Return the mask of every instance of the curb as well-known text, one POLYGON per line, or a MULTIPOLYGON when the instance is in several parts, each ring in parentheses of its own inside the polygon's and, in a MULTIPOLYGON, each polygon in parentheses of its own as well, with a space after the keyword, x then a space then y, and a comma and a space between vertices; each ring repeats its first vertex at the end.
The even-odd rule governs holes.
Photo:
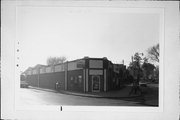
POLYGON ((71 95, 85 97, 97 98, 101 98, 114 99, 118 99, 123 98, 121 99, 125 98, 123 99, 128 98, 134 98, 141 97, 141 95, 137 96, 130 96, 124 97, 126 96, 122 97, 109 97, 105 96, 93 95, 89 94, 85 95, 84 93, 84 95, 82 94, 72 93, 64 91, 59 91, 59 93, 71 95))
POLYGON ((130 98, 128 99, 132 98, 136 98, 141 97, 141 95, 137 96, 128 96, 124 97, 126 96, 120 97, 109 97, 105 96, 93 95, 87 94, 89 95, 85 95, 73 93, 62 92, 62 90, 60 93, 64 94, 77 96, 86 97, 97 98, 101 98, 114 99, 126 99, 130 98))
MULTIPOLYGON (((34 89, 50 92, 59 93, 69 95, 79 96, 84 97, 96 98, 100 98, 115 99, 126 99, 137 98, 142 97, 142 95, 134 96, 120 97, 109 97, 96 95, 86 94, 80 94, 72 92, 66 91, 57 91, 49 89, 35 87, 29 86, 30 89, 34 89)), ((158 105, 152 104, 148 103, 150 102, 147 102, 143 103, 144 105, 158 107, 158 105)))
POLYGON ((81 94, 78 94, 73 92, 59 91, 59 93, 70 95, 78 96, 85 97, 89 97, 98 98, 102 98, 102 96, 94 95, 86 94, 88 95, 83 94, 85 95, 81 94))
POLYGON ((41 88, 29 86, 29 88, 34 89, 45 91, 51 92, 58 93, 57 91, 49 89, 41 88))
POLYGON ((29 86, 29 88, 40 90, 45 91, 57 93, 63 93, 61 94, 71 95, 84 97, 99 98, 103 98, 114 99, 118 99, 123 98, 121 99, 125 98, 123 99, 130 98, 137 98, 142 96, 140 95, 134 96, 130 96, 116 97, 111 97, 103 96, 88 94, 79 94, 74 92, 64 91, 60 90, 62 91, 59 91, 48 89, 35 87, 29 86))

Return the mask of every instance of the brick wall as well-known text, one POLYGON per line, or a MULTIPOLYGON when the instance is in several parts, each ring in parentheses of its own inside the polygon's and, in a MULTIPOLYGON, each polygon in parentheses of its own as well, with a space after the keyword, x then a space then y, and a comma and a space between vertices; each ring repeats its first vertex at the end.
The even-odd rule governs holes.
POLYGON ((83 92, 84 90, 84 82, 83 77, 84 79, 83 74, 83 69, 78 70, 68 71, 68 83, 67 81, 68 85, 68 90, 73 91, 83 92))

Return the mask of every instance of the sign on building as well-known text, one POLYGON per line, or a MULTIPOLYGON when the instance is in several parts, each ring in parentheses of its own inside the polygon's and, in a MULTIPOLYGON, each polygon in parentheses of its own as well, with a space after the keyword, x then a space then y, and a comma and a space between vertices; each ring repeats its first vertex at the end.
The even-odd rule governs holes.
POLYGON ((90 60, 89 63, 89 68, 103 68, 103 61, 101 60, 90 60))
POLYGON ((89 75, 103 75, 103 70, 89 70, 89 75))
POLYGON ((55 72, 59 72, 64 71, 64 64, 60 64, 62 65, 56 65, 55 68, 55 72))
POLYGON ((41 68, 40 71, 41 75, 43 73, 46 73, 45 68, 41 68))
POLYGON ((38 70, 36 69, 34 69, 32 73, 33 74, 38 74, 38 70))
POLYGON ((46 73, 51 73, 52 72, 51 67, 46 67, 46 73))
POLYGON ((29 75, 31 75, 31 70, 30 70, 26 73, 29 75))
POLYGON ((77 68, 84 68, 85 66, 85 60, 81 60, 77 61, 77 68))
POLYGON ((83 68, 77 67, 77 65, 78 61, 72 61, 74 62, 69 62, 68 65, 68 70, 74 70, 81 69, 83 68))

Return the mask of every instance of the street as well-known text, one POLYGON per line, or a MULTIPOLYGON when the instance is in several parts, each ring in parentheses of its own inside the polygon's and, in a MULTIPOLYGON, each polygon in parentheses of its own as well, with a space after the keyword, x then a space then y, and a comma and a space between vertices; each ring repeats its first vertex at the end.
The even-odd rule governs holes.
POLYGON ((19 98, 20 98, 18 102, 19 105, 68 105, 91 106, 143 106, 139 102, 131 101, 122 100, 118 99, 98 98, 78 96, 64 94, 53 92, 40 90, 29 88, 20 88, 20 94, 19 98))

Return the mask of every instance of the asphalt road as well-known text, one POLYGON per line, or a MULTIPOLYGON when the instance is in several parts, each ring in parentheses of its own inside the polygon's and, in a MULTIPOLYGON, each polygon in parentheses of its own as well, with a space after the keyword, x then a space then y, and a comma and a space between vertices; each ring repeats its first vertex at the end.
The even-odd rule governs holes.
POLYGON ((28 88, 20 88, 20 91, 18 103, 20 105, 72 105, 77 106, 75 105, 82 106, 118 106, 142 106, 139 102, 131 101, 122 100, 118 99, 98 98, 86 97, 77 96, 64 94, 53 92, 46 91, 34 89, 28 88))

